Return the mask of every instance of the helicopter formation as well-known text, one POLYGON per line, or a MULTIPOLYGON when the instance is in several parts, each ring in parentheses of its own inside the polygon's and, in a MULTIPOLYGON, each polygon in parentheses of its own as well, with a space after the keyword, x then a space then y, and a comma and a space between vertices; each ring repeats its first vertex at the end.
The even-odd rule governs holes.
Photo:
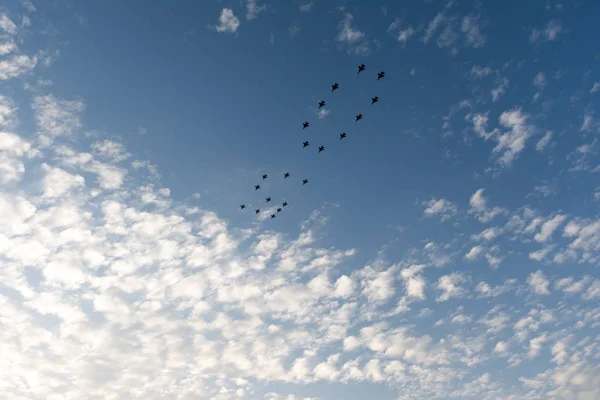
MULTIPOLYGON (((275 209, 275 213, 270 214, 270 219, 274 219, 283 209, 288 206, 288 201, 283 201, 280 206, 275 209)), ((337 91, 340 87, 339 82, 334 82, 331 86, 331 92, 337 91)), ((359 64, 357 75, 366 70, 366 64, 359 64)), ((377 73, 377 81, 378 81, 385 77, 385 72, 381 71, 377 73)), ((371 97, 371 106, 380 101, 378 96, 371 97)), ((310 122, 306 121, 302 123, 302 131, 310 127, 310 122)), ((363 114, 360 113, 355 116, 355 123, 363 119, 363 114)), ((326 101, 320 100, 318 103, 318 109, 320 109, 326 105, 326 101)), ((306 139, 303 143, 302 149, 306 148, 310 146, 310 142, 306 139)), ((346 132, 339 133, 339 140, 347 138, 346 132)), ((319 145, 317 153, 325 152, 325 146, 319 145)), ((265 197, 265 204, 269 204, 272 200, 270 196, 265 197)), ((288 178, 292 175, 288 172, 283 173, 284 180, 288 178)), ((261 184, 254 185, 255 191, 259 191, 261 188, 261 184)), ((260 214, 262 209, 256 208, 254 211, 256 215, 260 214)), ((262 174, 262 179, 263 181, 269 178, 267 174, 262 174)), ((303 179, 302 182, 303 186, 309 183, 308 179, 303 179)), ((245 210, 247 205, 241 204, 239 209, 245 210)))

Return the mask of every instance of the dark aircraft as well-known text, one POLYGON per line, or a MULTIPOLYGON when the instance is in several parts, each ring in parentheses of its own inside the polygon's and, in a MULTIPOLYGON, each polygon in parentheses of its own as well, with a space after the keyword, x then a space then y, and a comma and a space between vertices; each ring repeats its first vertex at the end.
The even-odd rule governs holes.
POLYGON ((255 185, 255 191, 260 189, 260 185, 255 185))
POLYGON ((283 202, 282 205, 282 207, 285 207, 289 204, 287 202, 283 202))
POLYGON ((379 100, 378 96, 376 96, 372 98, 372 103, 370 104, 373 104, 379 101, 379 100))
POLYGON ((309 141, 304 141, 303 144, 303 148, 308 147, 310 145, 309 141))
POLYGON ((358 70, 357 74, 365 70, 366 68, 365 64, 362 64, 358 66, 358 70))
POLYGON ((303 179, 303 185, 307 184, 308 183, 308 179, 303 179))
POLYGON ((247 207, 243 204, 241 205, 240 206, 241 209, 245 209, 247 207))
POLYGON ((377 74, 378 76, 377 81, 385 77, 385 73, 386 72, 382 71, 377 74))
POLYGON ((282 208, 277 208, 276 211, 278 213, 282 211, 282 208))
POLYGON ((307 128, 308 126, 309 128, 309 122, 307 121, 308 122, 304 122, 303 125, 303 129, 307 128))
POLYGON ((260 213, 260 209, 255 209, 255 214, 256 214, 260 213))
POLYGON ((291 175, 287 172, 285 173, 284 174, 284 179, 289 177, 291 175))
POLYGON ((356 122, 362 119, 363 115, 362 117, 362 114, 358 114, 356 117, 356 121, 354 122, 356 122))
POLYGON ((262 177, 263 181, 264 180, 268 178, 268 175, 267 174, 263 174, 262 177))
POLYGON ((325 147, 323 146, 319 146, 318 150, 318 154, 319 153, 325 150, 325 147))
POLYGON ((275 218, 276 216, 277 215, 273 214, 271 215, 271 219, 275 218))
POLYGON ((332 85, 332 90, 331 90, 332 92, 338 89, 339 88, 339 84, 337 82, 332 85))
POLYGON ((340 140, 344 138, 346 138, 347 134, 346 136, 346 133, 341 133, 340 136, 340 140))
POLYGON ((325 101, 319 101, 319 107, 318 107, 319 109, 326 105, 325 101))
POLYGON ((267 197, 266 200, 267 203, 271 201, 271 198, 269 197, 267 197))

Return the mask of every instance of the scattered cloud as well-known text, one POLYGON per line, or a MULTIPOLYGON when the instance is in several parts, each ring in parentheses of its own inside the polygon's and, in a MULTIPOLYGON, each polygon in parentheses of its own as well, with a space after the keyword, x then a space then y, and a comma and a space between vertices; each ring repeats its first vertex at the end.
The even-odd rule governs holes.
POLYGON ((238 18, 234 13, 232 9, 228 8, 223 8, 220 15, 218 24, 216 27, 217 32, 224 33, 235 33, 238 29, 240 25, 240 22, 238 18))
POLYGON ((478 65, 474 65, 471 70, 471 76, 478 78, 481 78, 485 77, 494 73, 494 70, 489 67, 482 67, 478 65))
POLYGON ((552 131, 547 131, 543 137, 537 142, 536 146, 536 150, 540 152, 542 152, 549 144, 551 140, 553 135, 552 131))
POLYGON ((589 92, 593 94, 596 93, 600 91, 600 82, 595 82, 591 90, 589 92))
POLYGON ((531 135, 533 129, 529 123, 529 115, 523 113, 519 107, 511 110, 503 112, 499 119, 502 126, 507 130, 505 133, 498 135, 496 139, 498 142, 492 153, 500 153, 498 163, 505 167, 511 166, 514 161, 524 149, 526 142, 531 135))
POLYGON ((545 28, 541 30, 534 28, 531 33, 529 39, 530 43, 538 43, 546 41, 553 41, 557 40, 558 36, 563 33, 567 32, 562 26, 561 22, 557 20, 551 20, 546 24, 545 28))
POLYGON ((395 21, 390 24, 388 28, 388 32, 399 42, 406 44, 411 37, 415 35, 416 31, 412 26, 408 26, 402 30, 402 23, 400 19, 396 19, 395 21))
POLYGON ((365 34, 353 26, 353 22, 354 18, 352 14, 348 13, 345 13, 344 18, 338 25, 339 32, 335 40, 346 48, 349 54, 362 55, 367 55, 371 51, 365 34))
POLYGON ((504 95, 509 85, 509 80, 506 78, 499 78, 497 81, 497 86, 491 90, 491 93, 493 102, 498 102, 503 95, 504 95))
POLYGON ((484 251, 483 247, 478 245, 473 247, 465 254, 465 258, 469 261, 474 261, 479 258, 479 257, 483 252, 484 251))
POLYGON ((436 288, 441 292, 437 297, 436 301, 440 302, 444 302, 454 298, 460 298, 466 296, 466 290, 459 285, 466 282, 466 278, 461 274, 456 272, 451 274, 440 277, 437 283, 436 288))
POLYGON ((259 6, 257 0, 246 0, 246 6, 247 12, 246 16, 247 20, 252 20, 256 19, 259 15, 259 14, 263 12, 267 9, 267 5, 266 4, 260 5, 259 6))
POLYGON ((488 208, 487 204, 487 200, 484 196, 484 188, 477 190, 472 196, 470 200, 470 207, 468 211, 469 214, 474 214, 480 222, 486 223, 490 221, 499 215, 503 214, 505 211, 503 208, 499 207, 488 208))
MULTIPOLYGON (((15 78, 20 76, 34 69, 38 61, 36 57, 31 58, 25 55, 15 55, 10 58, 0 61, 0 81, 15 78)), ((7 48, 4 48, 4 51, 7 51, 7 48)))
POLYGON ((302 12, 308 12, 312 10, 313 2, 308 2, 310 3, 307 3, 300 5, 299 10, 302 12))
POLYGON ((551 293, 548 289, 549 283, 544 274, 541 270, 539 270, 530 274, 528 277, 527 282, 529 286, 534 293, 538 295, 547 295, 551 293))
POLYGON ((440 217, 443 222, 451 218, 457 214, 457 208, 450 200, 433 198, 429 200, 422 203, 422 205, 427 208, 424 211, 424 215, 428 217, 436 216, 440 217))
POLYGON ((479 20, 479 16, 471 14, 463 18, 461 26, 461 30, 465 36, 466 47, 471 47, 476 48, 483 47, 486 42, 486 38, 484 34, 482 34, 480 25, 479 20))
POLYGON ((319 119, 323 119, 327 117, 329 115, 330 111, 331 110, 324 108, 320 108, 322 109, 317 110, 317 115, 319 119))

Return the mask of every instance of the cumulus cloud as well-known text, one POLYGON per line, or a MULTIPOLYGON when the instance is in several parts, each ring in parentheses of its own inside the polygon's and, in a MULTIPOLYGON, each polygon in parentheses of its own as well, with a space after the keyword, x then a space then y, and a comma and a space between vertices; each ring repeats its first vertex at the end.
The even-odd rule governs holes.
POLYGON ((528 277, 527 282, 533 292, 534 293, 540 295, 546 295, 550 294, 549 288, 549 282, 546 278, 544 274, 541 270, 531 273, 528 277))
POLYGON ((542 225, 540 231, 533 238, 538 242, 544 242, 548 241, 554 232, 566 219, 566 215, 557 215, 552 218, 546 221, 542 225))
POLYGON ((223 8, 219 17, 219 22, 216 28, 217 32, 224 33, 235 33, 238 29, 240 25, 239 19, 234 13, 232 9, 228 8, 223 8))
POLYGON ((440 302, 444 302, 449 300, 453 298, 458 298, 466 296, 466 290, 460 286, 460 284, 466 282, 466 278, 461 274, 456 272, 451 274, 440 277, 437 283, 436 287, 440 292, 436 300, 436 301, 440 302))
POLYGON ((468 211, 469 214, 473 214, 477 217, 479 221, 484 223, 490 221, 499 215, 503 214, 505 211, 502 207, 497 207, 489 208, 487 205, 487 200, 484 195, 484 189, 482 188, 476 191, 470 198, 470 207, 468 211))
POLYGON ((474 246, 466 253, 464 257, 469 261, 475 261, 482 253, 484 249, 480 246, 474 246))
POLYGON ((528 121, 529 115, 522 113, 521 109, 517 108, 502 113, 499 119, 502 126, 506 129, 505 133, 498 135, 496 139, 498 143, 493 150, 494 153, 500 153, 497 162, 501 165, 506 167, 511 165, 518 156, 524 149, 527 141, 532 134, 532 128, 528 121))

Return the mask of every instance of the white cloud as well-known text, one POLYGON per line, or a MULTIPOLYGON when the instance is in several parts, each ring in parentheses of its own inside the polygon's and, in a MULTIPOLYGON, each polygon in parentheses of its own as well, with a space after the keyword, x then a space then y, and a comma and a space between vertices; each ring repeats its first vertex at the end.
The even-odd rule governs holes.
POLYGON ((536 146, 536 150, 541 152, 542 151, 547 147, 551 140, 553 135, 552 131, 547 131, 543 137, 537 142, 536 146))
POLYGON ((346 275, 342 275, 335 283, 335 295, 342 298, 347 298, 351 296, 354 292, 356 288, 354 281, 346 275))
POLYGON ((426 281, 420 274, 424 267, 423 265, 414 265, 404 269, 400 271, 400 276, 404 283, 404 287, 406 292, 406 297, 411 299, 425 300, 425 293, 426 281))
POLYGON ((436 216, 440 216, 441 220, 445 221, 457 214, 457 208, 450 200, 433 198, 428 201, 423 202, 422 205, 426 207, 424 211, 424 215, 428 217, 436 216))
POLYGON ((388 30, 398 42, 405 44, 417 31, 411 26, 402 29, 401 19, 397 19, 389 25, 388 30))
POLYGON ((600 82, 595 82, 591 90, 589 92, 593 94, 596 93, 600 91, 600 82))
POLYGON ((544 242, 548 241, 554 232, 566 219, 566 215, 558 215, 544 222, 541 227, 540 232, 535 235, 534 238, 537 242, 544 242))
POLYGON ((451 274, 440 277, 437 283, 436 288, 441 292, 435 301, 440 302, 444 302, 449 300, 453 298, 460 298, 466 296, 466 290, 460 286, 460 284, 466 282, 466 278, 461 274, 456 272, 451 274))
POLYGON ((362 55, 366 55, 370 53, 370 48, 366 39, 366 35, 358 29, 353 26, 353 15, 349 13, 345 13, 344 19, 338 24, 339 31, 335 40, 345 46, 349 54, 362 55))
POLYGON ((487 132, 488 117, 488 113, 482 114, 478 113, 472 114, 469 113, 465 118, 473 123, 473 128, 477 135, 486 140, 491 138, 498 134, 498 129, 495 129, 490 132, 487 132))
POLYGON ((0 62, 0 80, 6 80, 11 79, 17 77, 34 69, 38 61, 36 57, 31 58, 25 55, 15 55, 9 59, 5 59, 0 62))
POLYGON ((5 42, 0 43, 0 55, 4 55, 12 53, 18 51, 18 47, 14 41, 10 40, 5 42))
POLYGON ((59 168, 53 167, 46 164, 42 164, 42 168, 45 172, 45 176, 43 182, 43 189, 44 191, 43 196, 49 198, 54 198, 61 197, 67 194, 68 191, 74 188, 83 187, 85 184, 85 180, 82 176, 71 174, 59 168))
POLYGON ((496 102, 500 100, 500 99, 505 93, 509 85, 509 80, 506 78, 502 78, 497 80, 498 85, 493 89, 491 91, 492 98, 493 102, 496 102))
POLYGON ((466 46, 469 47, 477 48, 481 47, 485 45, 486 39, 485 35, 481 33, 481 28, 479 24, 479 16, 473 15, 468 15, 463 18, 461 27, 461 31, 464 33, 465 37, 466 46))
POLYGON ((1 15, 0 13, 0 28, 10 35, 14 35, 16 34, 18 29, 16 25, 6 14, 2 13, 1 15))
POLYGON ((330 113, 330 110, 325 108, 320 108, 322 109, 317 110, 317 113, 318 119, 323 119, 327 117, 330 113))
POLYGON ((537 261, 541 261, 545 259, 551 251, 553 249, 550 247, 545 247, 547 248, 540 249, 533 252, 529 253, 529 258, 532 260, 537 261))
POLYGON ((234 14, 232 9, 228 8, 223 8, 220 15, 219 19, 219 23, 216 27, 217 32, 224 33, 235 33, 240 26, 240 22, 238 17, 234 14))
POLYGON ((565 33, 567 31, 563 29, 561 22, 557 20, 551 20, 546 24, 545 28, 541 30, 533 29, 528 40, 533 43, 537 43, 543 41, 555 41, 561 33, 565 33))
POLYGON ((528 357, 530 358, 534 358, 538 356, 541 350, 543 345, 548 339, 548 335, 547 334, 543 334, 531 340, 530 339, 529 346, 528 357))
POLYGON ((70 101, 58 99, 52 95, 47 95, 43 96, 36 96, 33 101, 32 106, 34 112, 39 133, 52 137, 61 136, 67 136, 71 135, 81 128, 80 114, 85 108, 84 104, 79 101, 70 101))
POLYGON ((313 3, 311 2, 308 3, 300 5, 299 10, 302 12, 308 12, 312 10, 313 3))
POLYGON ((257 3, 257 0, 246 0, 246 4, 247 12, 246 17, 248 20, 252 20, 257 18, 259 14, 265 11, 268 5, 264 4, 259 6, 257 3))
POLYGON ((513 162, 524 149, 527 140, 532 134, 532 128, 528 122, 529 115, 523 114, 519 108, 503 112, 499 119, 501 125, 508 129, 505 133, 498 135, 496 139, 498 143, 493 150, 494 153, 501 153, 497 161, 503 166, 510 166, 513 162))
POLYGON ((600 280, 596 279, 588 288, 582 296, 582 299, 589 301, 590 300, 595 300, 600 299, 600 280))
POLYGON ((487 298, 493 297, 497 297, 506 292, 510 290, 515 285, 516 280, 512 279, 508 279, 504 284, 492 287, 488 284, 484 282, 480 282, 476 287, 476 291, 480 294, 480 297, 487 298))
POLYGON ((482 253, 484 249, 480 246, 475 246, 470 249, 468 253, 465 254, 465 258, 469 261, 475 261, 482 253))
POLYGON ((424 35, 423 40, 424 43, 428 43, 431 39, 438 29, 446 19, 445 15, 442 13, 438 13, 429 24, 426 30, 424 35))
POLYGON ((474 65, 471 70, 471 76, 478 78, 482 78, 492 74, 493 72, 494 74, 494 70, 489 67, 482 67, 478 65, 474 65))
POLYGON ((535 85, 538 89, 542 90, 546 87, 548 83, 544 73, 543 72, 539 72, 535 77, 533 81, 534 87, 535 85))
POLYGON ((528 277, 527 282, 530 287, 535 294, 542 295, 547 295, 551 293, 548 289, 549 283, 544 274, 541 270, 531 273, 528 277))
POLYGON ((494 353, 500 354, 503 355, 507 353, 509 345, 505 342, 504 341, 501 341, 497 342, 494 348, 494 353))
POLYGON ((487 208, 487 201, 484 195, 484 188, 477 190, 472 196, 470 200, 470 208, 467 212, 471 214, 475 214, 479 221, 485 223, 490 221, 495 218, 495 217, 504 213, 504 209, 499 207, 487 208))

